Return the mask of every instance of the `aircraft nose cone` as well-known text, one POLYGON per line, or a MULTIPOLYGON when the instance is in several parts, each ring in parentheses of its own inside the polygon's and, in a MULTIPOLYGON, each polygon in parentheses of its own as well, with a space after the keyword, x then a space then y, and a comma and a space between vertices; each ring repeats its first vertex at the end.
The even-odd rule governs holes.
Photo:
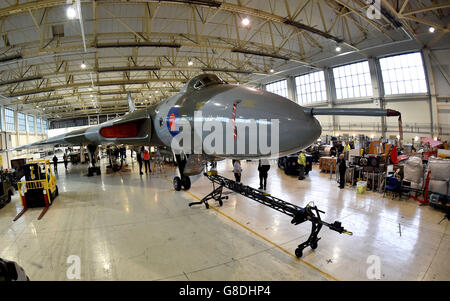
POLYGON ((269 92, 246 87, 241 87, 233 93, 242 96, 236 110, 237 117, 258 120, 265 119, 272 122, 270 124, 278 123, 278 139, 279 143, 278 148, 279 153, 283 155, 294 153, 309 146, 319 138, 321 134, 321 127, 318 121, 311 115, 304 112, 303 108, 296 103, 288 99, 269 92))
POLYGON ((280 153, 285 155, 294 153, 311 145, 321 136, 321 128, 320 124, 316 118, 309 114, 305 113, 302 107, 290 100, 283 98, 283 100, 276 111, 277 118, 279 119, 279 149, 280 153))

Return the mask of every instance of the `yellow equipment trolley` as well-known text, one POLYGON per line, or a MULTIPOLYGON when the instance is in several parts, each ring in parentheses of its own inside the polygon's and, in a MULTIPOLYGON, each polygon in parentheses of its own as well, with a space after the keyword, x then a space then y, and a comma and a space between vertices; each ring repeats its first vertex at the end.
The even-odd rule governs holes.
POLYGON ((38 221, 42 218, 52 204, 54 200, 58 195, 58 188, 56 184, 56 178, 51 169, 50 160, 33 160, 28 162, 23 167, 25 181, 18 182, 17 184, 23 207, 22 211, 15 217, 14 221, 20 218, 28 208, 45 207, 39 216, 38 221))

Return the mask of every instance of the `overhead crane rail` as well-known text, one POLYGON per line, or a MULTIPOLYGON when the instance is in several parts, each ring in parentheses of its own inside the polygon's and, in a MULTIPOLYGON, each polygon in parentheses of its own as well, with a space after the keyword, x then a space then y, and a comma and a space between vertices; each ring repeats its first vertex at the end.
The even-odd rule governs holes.
POLYGON ((304 249, 309 246, 314 250, 318 247, 318 242, 320 239, 318 235, 324 225, 326 227, 341 234, 353 235, 352 233, 346 230, 338 220, 333 223, 328 223, 322 220, 320 214, 325 212, 318 209, 312 202, 305 207, 301 207, 285 201, 268 194, 261 191, 234 181, 219 175, 215 172, 208 172, 204 174, 213 184, 213 191, 206 196, 201 201, 189 203, 189 206, 204 204, 209 210, 209 200, 217 201, 221 207, 224 199, 228 199, 228 196, 223 196, 223 189, 224 187, 239 194, 289 216, 292 218, 291 224, 298 225, 310 220, 312 225, 311 232, 307 240, 299 245, 295 251, 295 255, 299 258, 302 257, 304 249))

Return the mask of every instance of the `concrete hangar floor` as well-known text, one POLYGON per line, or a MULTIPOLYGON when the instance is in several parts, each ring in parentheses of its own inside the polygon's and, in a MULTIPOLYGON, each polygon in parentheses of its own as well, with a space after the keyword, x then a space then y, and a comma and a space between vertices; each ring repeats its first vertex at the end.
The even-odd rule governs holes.
MULTIPOLYGON (((353 188, 339 190, 335 181, 315 168, 303 182, 292 176, 287 176, 274 164, 269 172, 268 190, 274 195, 303 207, 312 200, 326 213, 322 218, 327 221, 339 220, 354 236, 341 235, 324 227, 317 250, 305 249, 302 259, 298 260, 293 253, 298 244, 309 236, 310 224, 291 225, 289 217, 232 192, 221 208, 207 210, 204 206, 188 207, 188 203, 209 193, 212 185, 203 175, 194 180, 190 192, 175 192, 170 181, 175 173, 175 168, 167 167, 163 173, 139 176, 136 162, 128 156, 128 170, 108 175, 104 169, 106 162, 102 162, 103 172, 101 176, 86 177, 86 165, 69 166, 68 172, 60 163, 57 176, 60 194, 42 220, 36 220, 41 209, 30 209, 16 222, 11 221, 21 208, 18 193, 13 197, 13 201, 0 210, 0 257, 18 262, 25 270, 31 280, 67 280, 67 270, 73 261, 67 259, 73 254, 80 259, 81 280, 368 280, 367 272, 374 264, 372 254, 379 257, 381 280, 450 280, 450 231, 447 220, 440 222, 444 214, 429 207, 421 207, 414 201, 383 198, 381 194, 370 192, 358 196, 353 188)), ((243 183, 258 187, 257 163, 243 162, 243 183)), ((218 164, 219 174, 232 178, 232 162, 226 161, 218 164)))

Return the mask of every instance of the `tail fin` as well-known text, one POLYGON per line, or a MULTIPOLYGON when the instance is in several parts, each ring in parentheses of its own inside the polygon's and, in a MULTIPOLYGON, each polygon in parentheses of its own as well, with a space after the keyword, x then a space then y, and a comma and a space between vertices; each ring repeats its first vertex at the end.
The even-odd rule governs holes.
POLYGON ((128 92, 128 98, 129 112, 134 112, 136 109, 132 99, 131 94, 132 93, 128 92))

